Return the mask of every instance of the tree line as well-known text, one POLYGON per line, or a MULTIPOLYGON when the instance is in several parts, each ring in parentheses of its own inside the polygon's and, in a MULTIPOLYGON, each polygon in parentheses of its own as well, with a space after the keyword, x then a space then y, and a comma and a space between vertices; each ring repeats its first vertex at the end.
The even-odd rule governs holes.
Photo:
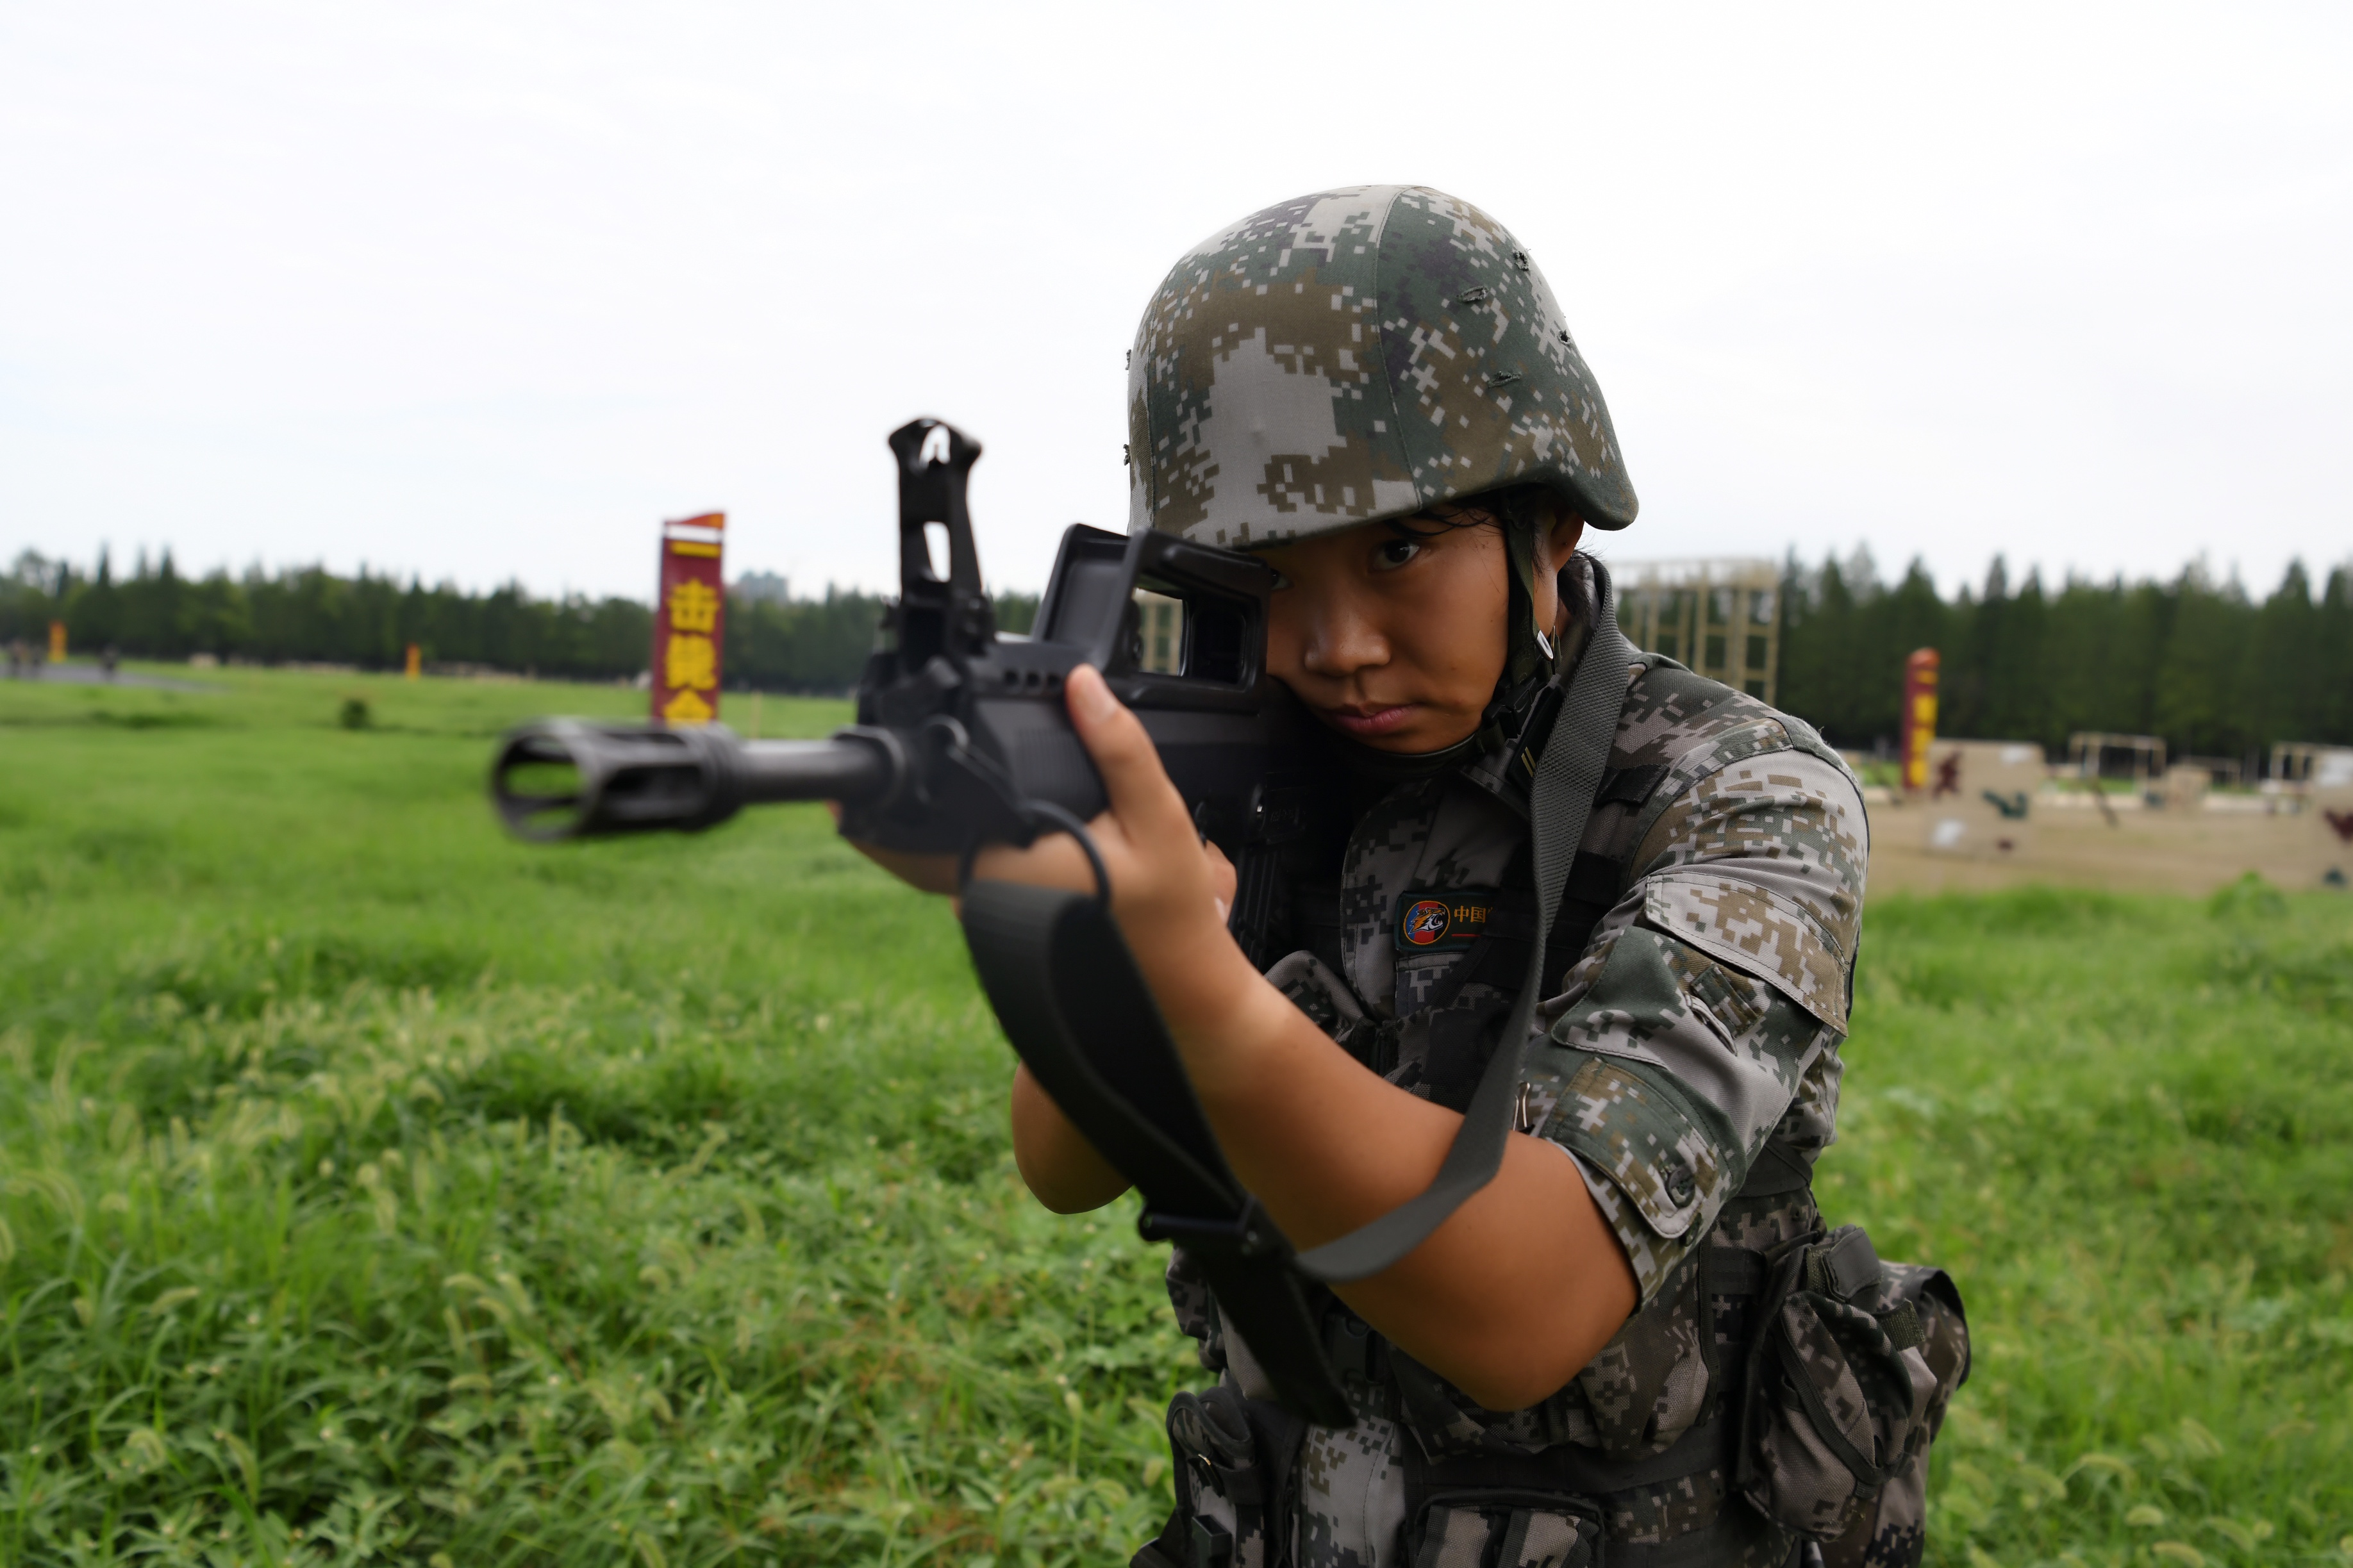
POLYGON ((2168 582, 2070 579, 2053 592, 2032 572, 2015 588, 1998 556, 1982 584, 1944 599, 1917 561, 1895 584, 1883 584, 1865 552, 1854 557, 1808 567, 1792 557, 1784 568, 1778 702, 1842 746, 1866 749, 1890 744, 1896 736, 1905 658, 1916 647, 1936 647, 1941 658, 1938 731, 1957 737, 2037 742, 2056 756, 2074 731, 2101 731, 2162 736, 2171 754, 2250 760, 2281 741, 2353 744, 2353 564, 2332 569, 2317 595, 2302 563, 2291 563, 2276 588, 2258 602, 2234 582, 2220 584, 2195 563, 2168 582))
MULTIPOLYGON (((1904 658, 1915 647, 1937 647, 1942 658, 1941 731, 1954 735, 2034 741, 2057 752, 2075 730, 2159 734, 2174 753, 2242 758, 2284 740, 2353 744, 2353 565, 2334 568, 2318 592, 2300 563, 2261 601, 2192 565, 2168 582, 2070 579, 2052 591, 2033 573, 2014 588, 2000 558, 1981 584, 1944 598, 1919 562, 1893 584, 1883 583, 1867 553, 1810 566, 1792 556, 1783 569, 1778 701, 1844 747, 1871 750, 1896 735, 1904 658)), ((50 620, 63 619, 74 651, 174 660, 200 653, 259 663, 322 662, 396 669, 413 642, 429 665, 477 667, 577 679, 632 679, 649 667, 652 608, 628 597, 536 597, 512 584, 482 594, 364 573, 344 578, 316 567, 191 577, 177 573, 169 553, 118 576, 105 555, 88 572, 26 552, 0 584, 0 640, 44 641, 50 620)), ((842 692, 857 680, 883 605, 879 596, 828 588, 822 598, 733 597, 728 609, 723 656, 727 685, 780 691, 842 692)), ((999 625, 1027 631, 1037 605, 1032 595, 998 596, 999 625)))
MULTIPOLYGON (((178 573, 168 552, 152 564, 142 554, 131 574, 117 576, 104 553, 88 574, 27 552, 0 583, 0 640, 44 645, 51 620, 65 622, 72 651, 171 660, 198 654, 258 664, 333 663, 368 669, 398 669, 413 643, 428 667, 485 668, 572 679, 632 679, 649 668, 654 618, 651 605, 627 597, 535 597, 515 584, 480 594, 365 572, 346 578, 316 567, 190 577, 178 573)), ((725 619, 723 663, 728 687, 811 693, 842 693, 853 685, 872 646, 883 599, 829 587, 821 599, 732 596, 725 619)), ((1036 596, 1009 593, 996 599, 999 624, 1008 630, 1027 631, 1036 609, 1036 596)))

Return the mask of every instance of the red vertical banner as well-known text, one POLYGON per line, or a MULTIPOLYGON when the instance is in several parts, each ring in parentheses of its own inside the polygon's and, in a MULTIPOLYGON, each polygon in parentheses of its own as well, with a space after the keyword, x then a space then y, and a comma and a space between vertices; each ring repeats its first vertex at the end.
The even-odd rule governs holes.
POLYGON ((1921 648, 1912 653, 1905 661, 1903 704, 1900 726, 1902 783, 1908 792, 1926 787, 1929 753, 1936 734, 1937 694, 1940 658, 1935 648, 1921 648))
POLYGON ((723 513, 710 513, 664 524, 651 676, 651 718, 670 724, 702 725, 718 718, 721 684, 721 653, 725 600, 723 570, 723 513))

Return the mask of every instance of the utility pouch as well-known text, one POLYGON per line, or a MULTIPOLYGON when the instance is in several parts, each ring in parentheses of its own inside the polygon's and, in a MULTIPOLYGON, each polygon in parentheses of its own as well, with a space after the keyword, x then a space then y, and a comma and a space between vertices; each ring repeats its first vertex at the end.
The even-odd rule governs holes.
POLYGON ((1844 1536, 1893 1479, 1911 1474, 1926 1449, 1950 1388, 1924 1351, 1924 1292, 1936 1291, 1939 1328, 1961 1333, 1958 1378, 1966 1375, 1966 1342, 1957 1293, 1940 1270, 1883 1266, 1862 1229, 1851 1226, 1789 1243, 1773 1257, 1749 1352, 1738 1479, 1746 1500, 1773 1522, 1819 1542, 1844 1536))
POLYGON ((1940 1427, 1950 1399, 1969 1373, 1969 1346, 1961 1298, 1950 1277, 1931 1266, 1884 1264, 1874 1313, 1890 1313, 1909 1305, 1921 1327, 1923 1344, 1904 1355, 1923 1358, 1934 1382, 1923 1432, 1909 1460, 1889 1476, 1843 1534, 1822 1547, 1823 1568, 1916 1568, 1925 1552, 1927 1451, 1940 1427))
POLYGON ((1287 1541, 1279 1539, 1290 1517, 1288 1491, 1305 1424, 1272 1402, 1246 1399, 1229 1384, 1220 1384, 1198 1394, 1180 1392, 1170 1406, 1166 1423, 1175 1466, 1176 1510, 1160 1537, 1135 1556, 1135 1568, 1280 1568, 1288 1559, 1287 1541))
POLYGON ((1589 1568, 1601 1529, 1598 1508, 1588 1500, 1535 1492, 1482 1489, 1438 1493, 1428 1498, 1408 1523, 1405 1561, 1413 1568, 1589 1568))

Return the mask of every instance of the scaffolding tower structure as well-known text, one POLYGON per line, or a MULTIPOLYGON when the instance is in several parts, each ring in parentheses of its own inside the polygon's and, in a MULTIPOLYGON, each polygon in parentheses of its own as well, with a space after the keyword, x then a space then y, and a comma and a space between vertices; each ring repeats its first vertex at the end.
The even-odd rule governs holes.
POLYGON ((1781 570, 1772 560, 1749 557, 1611 563, 1620 627, 1638 648, 1672 658, 1697 672, 1773 704, 1777 701, 1781 570))

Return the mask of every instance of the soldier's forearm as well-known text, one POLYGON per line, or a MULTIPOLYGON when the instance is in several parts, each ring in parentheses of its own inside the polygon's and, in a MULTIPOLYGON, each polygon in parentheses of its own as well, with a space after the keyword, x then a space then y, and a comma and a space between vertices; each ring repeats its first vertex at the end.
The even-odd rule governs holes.
POLYGON ((1010 1097, 1010 1120, 1017 1163, 1026 1185, 1045 1207, 1060 1214, 1079 1213, 1101 1207, 1127 1191, 1129 1184, 1082 1135, 1023 1067, 1018 1068, 1010 1097))
MULTIPOLYGON (((1337 1289, 1356 1311, 1400 1347, 1493 1409, 1519 1408, 1551 1393, 1593 1358, 1638 1304, 1632 1271, 1570 1156, 1537 1139, 1514 1134, 1499 1174, 1407 1258, 1383 1273, 1337 1289)), ((1461 1124, 1461 1115, 1401 1090, 1366 1070, 1270 987, 1271 1005, 1244 1013, 1220 1055, 1225 1070, 1199 1079, 1208 1114, 1231 1165, 1294 1244, 1303 1248, 1324 1243, 1394 1208, 1428 1186, 1461 1124)))

